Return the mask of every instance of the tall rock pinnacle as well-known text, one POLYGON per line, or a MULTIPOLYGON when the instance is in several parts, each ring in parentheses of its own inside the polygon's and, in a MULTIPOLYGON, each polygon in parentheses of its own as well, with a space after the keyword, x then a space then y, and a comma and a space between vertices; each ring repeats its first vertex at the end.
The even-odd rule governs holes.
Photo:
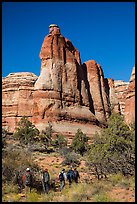
POLYGON ((40 75, 36 83, 35 84, 35 89, 49 90, 53 90, 59 92, 63 94, 62 96, 64 99, 65 95, 66 95, 76 100, 79 100, 79 94, 77 88, 78 79, 77 78, 77 71, 78 67, 80 64, 80 58, 78 50, 76 49, 68 39, 63 37, 60 33, 60 30, 58 26, 52 23, 49 27, 49 33, 45 38, 42 45, 40 53, 41 65, 41 70, 40 75))
POLYGON ((93 122, 97 121, 94 114, 89 110, 89 105, 84 76, 84 74, 81 63, 79 51, 77 50, 69 40, 61 35, 59 27, 52 23, 49 27, 49 33, 44 39, 41 49, 40 53, 41 65, 41 70, 40 75, 34 86, 35 90, 38 90, 33 93, 34 103, 34 110, 33 115, 36 117, 33 117, 34 121, 41 120, 45 119, 50 120, 53 115, 55 120, 57 120, 60 118, 71 120, 73 117, 76 120, 88 120, 93 122))

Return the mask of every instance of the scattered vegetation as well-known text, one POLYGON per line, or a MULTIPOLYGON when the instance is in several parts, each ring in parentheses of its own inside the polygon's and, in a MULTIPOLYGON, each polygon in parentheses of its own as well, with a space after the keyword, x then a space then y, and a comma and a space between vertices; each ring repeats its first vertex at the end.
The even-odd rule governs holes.
MULTIPOLYGON (((94 137, 94 142, 90 146, 88 143, 88 138, 79 128, 77 131, 70 147, 67 146, 67 140, 63 134, 56 134, 55 140, 52 137, 53 129, 51 123, 40 133, 34 125, 24 117, 19 122, 15 132, 13 135, 16 140, 20 141, 22 146, 18 148, 6 144, 6 140, 8 133, 6 130, 2 129, 2 146, 3 150, 2 159, 2 198, 4 202, 24 202, 22 201, 31 202, 73 202, 112 202, 119 201, 118 198, 112 199, 109 195, 110 190, 118 186, 127 189, 131 188, 134 192, 135 188, 134 170, 135 166, 135 122, 128 126, 125 124, 121 115, 117 114, 112 114, 108 120, 107 124, 107 128, 103 129, 100 134, 96 133, 94 137), (88 167, 81 167, 81 172, 83 173, 87 172, 87 168, 96 175, 99 180, 91 181, 93 183, 89 183, 84 180, 79 184, 72 183, 71 189, 68 184, 68 182, 62 192, 54 192, 53 189, 49 191, 48 195, 42 193, 42 185, 40 179, 41 170, 32 159, 32 151, 26 148, 29 143, 39 145, 39 150, 44 144, 44 148, 50 150, 50 148, 54 148, 54 153, 57 159, 58 155, 64 156, 64 161, 60 164, 53 163, 52 167, 55 167, 51 175, 51 181, 56 179, 54 176, 57 168, 58 172, 62 166, 72 165, 74 167, 79 166, 81 159, 87 159, 88 167), (29 191, 26 196, 22 198, 20 194, 18 194, 19 191, 17 183, 17 177, 28 167, 30 167, 34 176, 34 185, 30 194, 29 191), (100 180, 103 176, 108 178, 100 180)), ((48 152, 44 152, 43 157, 50 156, 48 152)))

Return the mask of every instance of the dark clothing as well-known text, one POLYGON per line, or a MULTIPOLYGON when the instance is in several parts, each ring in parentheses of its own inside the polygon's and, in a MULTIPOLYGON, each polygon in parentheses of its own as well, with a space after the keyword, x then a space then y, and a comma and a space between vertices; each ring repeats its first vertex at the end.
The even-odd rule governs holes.
POLYGON ((76 170, 74 170, 74 175, 73 180, 74 178, 75 183, 78 183, 78 179, 80 179, 80 176, 78 171, 76 170))
POLYGON ((22 175, 22 179, 25 186, 32 186, 32 174, 30 172, 26 172, 26 173, 22 175))
POLYGON ((60 190, 61 192, 64 187, 65 185, 66 175, 67 174, 63 171, 59 173, 60 186, 60 190), (63 178, 62 176, 63 174, 63 178))
POLYGON ((73 174, 73 170, 70 169, 67 174, 67 180, 69 181, 69 185, 71 185, 73 178, 74 175, 73 176, 74 172, 73 174))
POLYGON ((42 177, 42 182, 44 194, 46 191, 47 195, 49 190, 49 185, 50 177, 49 173, 46 171, 47 172, 43 172, 42 177))

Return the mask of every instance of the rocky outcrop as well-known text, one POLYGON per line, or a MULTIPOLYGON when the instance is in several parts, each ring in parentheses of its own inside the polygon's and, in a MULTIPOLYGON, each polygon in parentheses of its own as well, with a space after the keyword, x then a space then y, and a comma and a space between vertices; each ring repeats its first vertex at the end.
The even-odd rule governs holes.
POLYGON ((24 72, 20 73, 12 73, 7 76, 8 77, 3 78, 2 83, 2 122, 4 127, 8 129, 9 132, 13 132, 18 122, 21 118, 23 115, 28 116, 31 120, 32 116, 33 100, 32 95, 34 88, 34 84, 36 81, 38 77, 32 73, 24 72))
POLYGON ((85 95, 84 100, 81 95, 81 88, 86 93, 83 76, 83 71, 81 66, 80 55, 78 51, 67 38, 64 38, 60 33, 59 27, 53 24, 50 28, 49 33, 44 39, 40 53, 41 65, 41 70, 40 75, 34 86, 35 91, 33 94, 34 105, 33 108, 33 116, 32 121, 39 126, 40 124, 45 123, 49 121, 58 121, 62 120, 73 121, 88 121, 94 123, 98 122, 95 116, 86 106, 88 106, 88 99, 85 95))
POLYGON ((118 100, 121 114, 124 114, 125 107, 125 103, 127 92, 128 87, 129 83, 130 82, 125 82, 121 80, 116 80, 114 81, 115 93, 116 95, 118 100))
POLYGON ((129 85, 127 91, 125 103, 125 107, 124 114, 126 123, 129 124, 133 122, 135 122, 135 65, 132 70, 132 73, 130 79, 129 85))
POLYGON ((105 85, 107 96, 109 107, 110 112, 113 113, 113 112, 120 113, 120 106, 119 102, 115 89, 115 84, 113 79, 111 78, 106 78, 105 81, 105 85))
POLYGON ((106 90, 105 91, 105 86, 104 75, 101 66, 98 64, 93 60, 86 61, 83 65, 86 71, 87 77, 87 87, 89 87, 88 93, 90 96, 92 102, 90 104, 90 110, 94 113, 96 117, 99 121, 104 122, 110 113, 107 97, 106 90))
MULTIPOLYGON (((30 121, 35 124, 39 130, 45 129, 49 122, 52 122, 53 128, 56 132, 61 132, 70 135, 74 134, 79 127, 87 134, 90 135, 94 134, 95 130, 99 130, 99 126, 106 123, 106 119, 113 111, 117 112, 119 111, 124 112, 124 109, 122 105, 125 95, 125 91, 121 97, 120 95, 126 84, 120 85, 111 79, 105 79, 101 66, 93 60, 89 60, 81 65, 80 53, 67 38, 63 37, 60 32, 60 29, 57 25, 53 24, 49 26, 49 34, 45 37, 39 54, 41 61, 41 68, 39 77, 31 73, 13 73, 2 79, 2 110, 3 126, 8 128, 9 132, 13 132, 18 122, 22 116, 27 116, 30 121)), ((129 87, 129 98, 133 98, 129 87)), ((133 85, 133 78, 130 83, 131 88, 133 85)))

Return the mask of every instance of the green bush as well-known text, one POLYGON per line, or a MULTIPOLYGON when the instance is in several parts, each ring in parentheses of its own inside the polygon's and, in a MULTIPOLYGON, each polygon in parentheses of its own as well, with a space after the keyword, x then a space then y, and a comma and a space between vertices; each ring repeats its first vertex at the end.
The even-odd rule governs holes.
POLYGON ((70 152, 65 155, 64 156, 65 159, 64 160, 62 163, 64 165, 70 165, 75 166, 80 164, 79 158, 79 154, 78 156, 75 152, 70 152))
POLYGON ((79 129, 78 129, 72 141, 71 147, 75 152, 80 153, 83 157, 83 154, 87 151, 88 147, 88 137, 85 135, 87 134, 85 134, 79 129))
POLYGON ((23 116, 20 121, 19 120, 18 126, 15 131, 13 135, 13 137, 20 140, 20 142, 25 143, 23 144, 27 144, 35 141, 35 137, 38 135, 39 135, 39 130, 29 121, 28 121, 27 117, 23 116))
POLYGON ((102 129, 101 133, 100 134, 96 133, 94 137, 94 142, 90 146, 90 148, 87 155, 88 155, 88 160, 89 162, 94 168, 99 179, 99 175, 103 176, 103 174, 105 175, 108 173, 113 173, 122 172, 124 175, 129 174, 131 175, 134 174, 135 162, 135 139, 134 130, 129 128, 124 122, 122 116, 118 114, 112 114, 108 120, 108 126, 106 129, 102 129))

